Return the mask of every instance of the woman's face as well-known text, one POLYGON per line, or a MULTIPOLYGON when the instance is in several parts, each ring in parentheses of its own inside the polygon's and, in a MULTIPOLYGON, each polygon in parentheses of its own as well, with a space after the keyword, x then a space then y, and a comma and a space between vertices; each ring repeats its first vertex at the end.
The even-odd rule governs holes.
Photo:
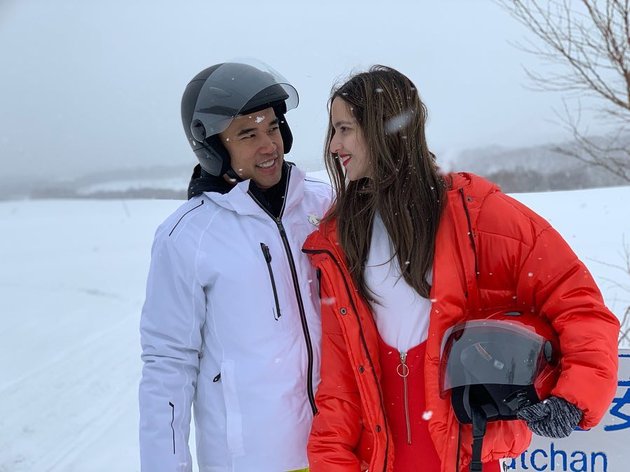
POLYGON ((341 98, 337 97, 333 101, 331 107, 331 120, 334 131, 334 134, 329 144, 329 152, 338 158, 346 170, 346 178, 351 181, 357 180, 366 177, 370 177, 369 166, 369 161, 366 142, 362 130, 353 115, 349 104, 341 98))

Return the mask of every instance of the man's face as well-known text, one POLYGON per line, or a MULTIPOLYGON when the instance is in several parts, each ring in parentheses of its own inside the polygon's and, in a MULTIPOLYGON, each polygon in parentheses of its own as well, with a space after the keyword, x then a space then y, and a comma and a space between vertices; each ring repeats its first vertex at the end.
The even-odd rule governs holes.
POLYGON ((232 167, 243 180, 251 179, 262 189, 267 189, 278 183, 281 177, 284 154, 284 147, 279 127, 279 122, 272 107, 249 114, 237 116, 226 130, 219 135, 222 142, 230 154, 232 167))

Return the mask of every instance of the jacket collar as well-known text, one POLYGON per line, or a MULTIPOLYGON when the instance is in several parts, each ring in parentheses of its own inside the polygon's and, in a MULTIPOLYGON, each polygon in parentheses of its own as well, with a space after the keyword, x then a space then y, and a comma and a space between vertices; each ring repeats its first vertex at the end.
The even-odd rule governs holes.
POLYGON ((217 192, 223 194, 229 192, 232 187, 223 177, 214 176, 203 170, 199 164, 194 167, 188 188, 188 200, 205 192, 217 192))
MULTIPOLYGON (((268 212, 253 198, 250 189, 250 179, 238 183, 228 192, 223 194, 216 192, 205 192, 204 195, 219 206, 227 210, 232 211, 244 216, 249 215, 269 216, 268 212)), ((304 179, 305 175, 303 171, 291 163, 285 163, 287 167, 287 184, 284 197, 285 199, 285 207, 281 215, 295 206, 302 200, 304 192, 304 179)))

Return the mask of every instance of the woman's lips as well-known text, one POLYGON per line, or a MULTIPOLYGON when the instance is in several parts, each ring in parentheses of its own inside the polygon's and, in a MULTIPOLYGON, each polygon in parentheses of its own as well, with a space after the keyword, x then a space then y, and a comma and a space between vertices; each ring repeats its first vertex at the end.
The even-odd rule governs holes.
POLYGON ((347 166, 352 157, 351 155, 347 154, 343 155, 339 155, 339 157, 342 162, 343 167, 347 166))

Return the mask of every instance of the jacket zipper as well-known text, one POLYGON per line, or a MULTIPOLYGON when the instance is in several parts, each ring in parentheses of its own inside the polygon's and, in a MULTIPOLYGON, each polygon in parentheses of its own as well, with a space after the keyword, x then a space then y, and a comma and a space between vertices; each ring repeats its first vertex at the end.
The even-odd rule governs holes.
POLYGON ((313 415, 317 414, 317 409, 315 403, 313 383, 313 351, 312 342, 309 331, 303 302, 297 276, 297 271, 285 230, 280 218, 276 220, 287 255, 290 267, 300 314, 300 318, 302 326, 306 344, 308 356, 308 361, 307 392, 313 415))
POLYGON ((408 352, 400 351, 400 358, 401 362, 398 366, 397 371, 398 375, 402 378, 403 384, 403 391, 404 411, 407 434, 407 444, 411 445, 411 428, 409 411, 408 404, 408 383, 407 379, 409 374, 409 368, 406 363, 407 353, 408 352))
POLYGON ((261 242, 260 244, 267 266, 269 274, 273 292, 275 304, 274 318, 277 322, 280 318, 281 314, 278 296, 277 289, 274 276, 272 269, 271 263, 272 259, 268 246, 261 242))
POLYGON ((266 209, 256 198, 252 192, 248 190, 248 194, 272 219, 277 225, 285 250, 289 264, 293 283, 299 310, 301 323, 307 350, 307 393, 313 416, 317 413, 314 396, 313 379, 314 362, 313 348, 305 312, 304 305, 299 285, 295 263, 284 227, 281 220, 287 199, 287 191, 290 184, 291 168, 289 167, 283 205, 277 218, 266 209))
MULTIPOLYGON (((388 467, 387 465, 388 461, 387 457, 389 449, 389 444, 390 438, 388 432, 388 424, 386 415, 383 395, 382 390, 380 385, 380 381, 376 375, 376 371, 367 347, 367 343, 354 301, 352 298, 352 293, 345 277, 342 277, 347 294, 354 313, 357 318, 359 329, 360 339, 367 357, 370 364, 372 373, 375 378, 381 405, 381 411, 383 415, 386 440, 383 468, 383 472, 387 471, 388 467)), ((302 249, 302 252, 309 254, 327 254, 336 265, 341 273, 342 271, 342 266, 336 258, 333 253, 328 250, 321 250, 302 249)))

